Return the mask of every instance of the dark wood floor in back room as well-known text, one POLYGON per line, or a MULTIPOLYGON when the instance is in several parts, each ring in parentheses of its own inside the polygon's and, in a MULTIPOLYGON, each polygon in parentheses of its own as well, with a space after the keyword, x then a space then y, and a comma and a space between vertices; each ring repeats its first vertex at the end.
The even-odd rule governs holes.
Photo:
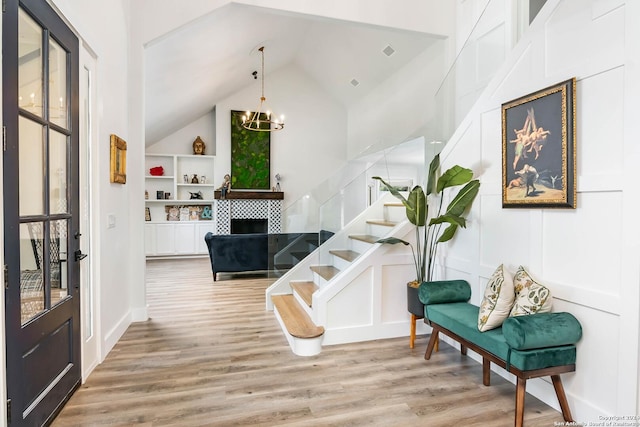
MULTIPOLYGON (((414 351, 409 349, 408 338, 391 339, 324 347, 320 356, 298 357, 291 352, 272 312, 265 311, 264 291, 274 279, 252 276, 223 276, 214 284, 208 259, 148 261, 147 286, 150 320, 132 325, 110 353, 72 397, 53 424, 54 427, 83 426, 353 426, 513 426, 515 386, 494 373, 491 387, 482 386, 482 366, 444 343, 428 363, 423 358, 427 337, 418 337, 414 351)), ((550 427, 563 421, 561 414, 528 394, 526 401, 525 425, 550 427)))

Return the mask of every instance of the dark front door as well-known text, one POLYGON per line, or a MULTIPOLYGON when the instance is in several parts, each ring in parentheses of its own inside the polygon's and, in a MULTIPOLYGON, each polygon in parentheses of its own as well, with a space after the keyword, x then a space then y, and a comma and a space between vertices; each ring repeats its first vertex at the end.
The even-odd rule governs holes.
POLYGON ((78 39, 44 0, 7 0, 3 21, 3 86, 4 156, 3 172, 4 186, 4 233, 7 366, 7 385, 9 426, 39 426, 49 422, 80 383, 79 262, 79 244, 78 161, 78 39))

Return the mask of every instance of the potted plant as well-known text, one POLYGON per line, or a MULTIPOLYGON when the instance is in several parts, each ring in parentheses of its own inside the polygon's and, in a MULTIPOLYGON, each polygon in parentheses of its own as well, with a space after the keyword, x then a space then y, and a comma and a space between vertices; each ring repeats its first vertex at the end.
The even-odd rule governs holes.
POLYGON ((434 157, 429 167, 426 188, 415 186, 406 198, 396 189, 377 176, 373 178, 382 182, 394 196, 402 202, 406 209, 406 215, 408 219, 415 226, 415 247, 411 243, 395 237, 379 239, 379 243, 395 244, 400 243, 411 247, 415 265, 416 279, 407 284, 408 302, 408 309, 412 316, 412 320, 415 324, 415 316, 422 318, 424 314, 424 307, 418 298, 418 288, 421 282, 432 281, 438 245, 452 239, 460 227, 465 228, 466 222, 464 215, 468 210, 477 194, 480 186, 479 180, 473 178, 472 170, 455 165, 439 176, 440 161, 439 154, 434 157), (444 190, 464 185, 443 211, 444 199, 444 190), (430 216, 429 211, 430 206, 436 209, 435 214, 430 216))

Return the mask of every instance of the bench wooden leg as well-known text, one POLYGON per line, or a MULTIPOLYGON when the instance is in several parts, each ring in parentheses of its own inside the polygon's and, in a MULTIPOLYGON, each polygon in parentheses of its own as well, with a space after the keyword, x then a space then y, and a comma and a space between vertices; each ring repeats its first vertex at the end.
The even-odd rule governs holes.
POLYGON ((411 314, 411 318, 410 323, 411 321, 410 330, 410 349, 413 349, 415 345, 416 331, 416 325, 417 317, 415 314, 411 314))
POLYGON ((490 360, 484 357, 483 358, 483 385, 488 386, 490 386, 490 360))
POLYGON ((439 332, 437 330, 433 329, 431 333, 430 339, 424 356, 425 360, 429 360, 433 351, 433 350, 437 343, 438 339, 438 334, 439 332))
POLYGON ((526 379, 517 378, 516 392, 515 423, 515 427, 523 427, 524 415, 524 409, 526 390, 526 379))
POLYGON ((556 394, 562 411, 563 416, 565 421, 570 422, 574 421, 572 417, 564 389, 561 380, 560 375, 551 375, 551 377, 556 394))
POLYGON ((467 354, 467 347, 461 344, 461 349, 460 347, 461 354, 466 356, 467 354))

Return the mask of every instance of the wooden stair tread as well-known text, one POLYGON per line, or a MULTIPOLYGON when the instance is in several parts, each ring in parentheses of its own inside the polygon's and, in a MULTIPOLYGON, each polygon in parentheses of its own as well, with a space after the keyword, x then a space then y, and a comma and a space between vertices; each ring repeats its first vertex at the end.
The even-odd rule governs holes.
POLYGON ((349 235, 348 237, 352 239, 361 241, 369 243, 376 243, 379 238, 379 237, 371 235, 349 235))
POLYGON ((287 329, 288 333, 294 337, 304 339, 316 338, 324 334, 324 328, 320 326, 316 326, 304 310, 300 306, 293 295, 273 295, 272 300, 281 318, 287 329))
POLYGON ((345 260, 351 262, 355 260, 360 254, 359 253, 352 250, 330 250, 329 253, 345 260))
POLYGON ((340 272, 340 270, 332 266, 328 265, 322 265, 318 266, 310 266, 311 270, 321 276, 324 280, 329 280, 334 277, 334 276, 340 272))
POLYGON ((369 224, 375 225, 379 225, 384 226, 393 227, 397 225, 397 223, 392 221, 386 220, 367 220, 366 222, 369 224))
POLYGON ((383 206, 388 207, 404 207, 404 205, 400 202, 388 202, 383 204, 385 205, 383 206))
POLYGON ((315 291, 320 288, 313 282, 291 282, 290 284, 292 288, 305 302, 310 308, 312 305, 312 296, 315 291))

